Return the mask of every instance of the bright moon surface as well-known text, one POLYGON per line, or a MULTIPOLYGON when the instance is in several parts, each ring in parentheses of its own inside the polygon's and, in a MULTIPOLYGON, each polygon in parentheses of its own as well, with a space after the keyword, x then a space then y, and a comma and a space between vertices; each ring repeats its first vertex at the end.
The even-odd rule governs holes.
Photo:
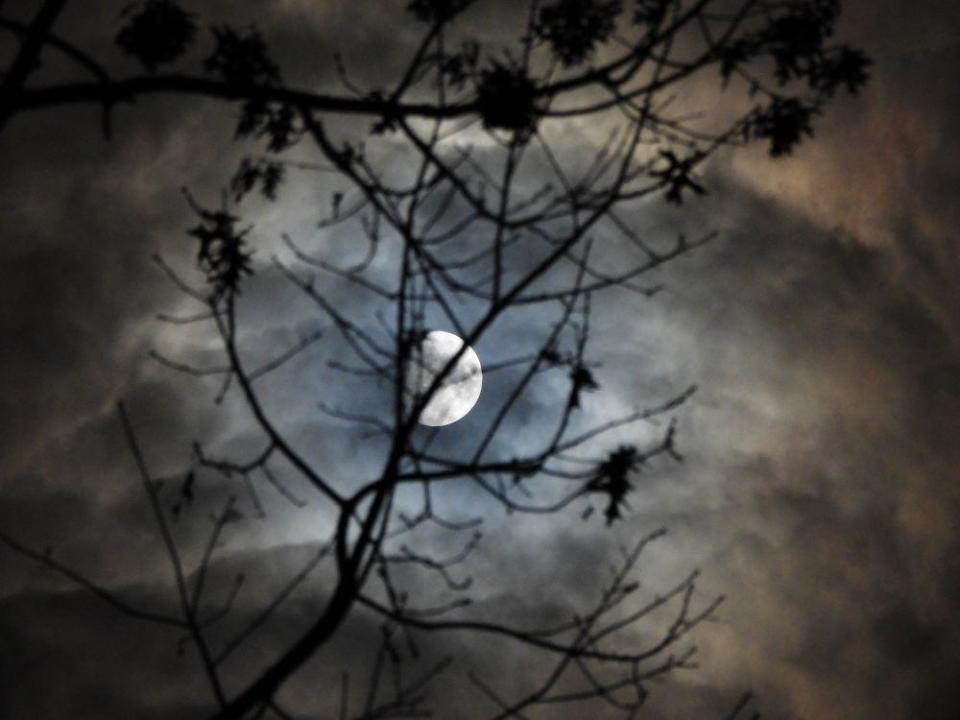
MULTIPOLYGON (((434 393, 418 418, 420 423, 429 426, 444 426, 460 420, 472 409, 480 396, 482 384, 482 371, 479 358, 472 348, 467 347, 455 365, 434 393)), ((417 348, 413 350, 407 371, 407 391, 410 396, 408 402, 426 393, 435 378, 464 344, 461 338, 451 333, 442 331, 430 331, 417 348)))

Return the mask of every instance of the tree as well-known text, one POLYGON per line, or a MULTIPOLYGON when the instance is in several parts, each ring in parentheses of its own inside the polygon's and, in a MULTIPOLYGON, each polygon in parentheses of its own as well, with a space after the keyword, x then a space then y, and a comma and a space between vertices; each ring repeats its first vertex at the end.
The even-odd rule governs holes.
POLYGON ((213 25, 201 73, 160 71, 168 65, 185 66, 200 35, 200 18, 174 0, 146 0, 129 8, 114 42, 142 72, 123 76, 55 30, 66 0, 44 0, 30 23, 0 18, 19 45, 0 86, 0 130, 22 114, 80 103, 99 105, 103 134, 109 138, 119 106, 170 93, 240 106, 236 135, 263 146, 232 174, 219 205, 209 206, 185 193, 198 222, 191 231, 200 286, 158 257, 157 264, 198 308, 197 314, 168 319, 169 323, 209 325, 222 346, 223 364, 205 368, 157 353, 156 360, 186 375, 221 377, 221 393, 238 392, 260 432, 260 446, 248 457, 216 457, 198 443, 178 482, 159 482, 146 465, 130 410, 118 408, 122 425, 170 561, 181 612, 173 616, 142 609, 47 555, 4 535, 5 544, 78 582, 124 613, 185 632, 207 675, 218 719, 289 715, 276 698, 286 681, 329 644, 353 612, 369 611, 383 618, 384 634, 363 718, 415 716, 424 711, 422 688, 447 666, 445 661, 411 683, 396 682, 389 697, 380 686, 384 662, 400 670, 423 633, 468 632, 499 638, 542 652, 549 669, 541 686, 510 700, 480 677, 472 680, 506 718, 562 702, 603 701, 630 718, 645 703, 650 680, 693 665, 694 648, 683 644, 689 632, 714 614, 719 598, 694 607, 695 573, 638 607, 631 572, 658 529, 630 547, 593 606, 555 627, 530 629, 470 617, 467 589, 451 569, 468 562, 479 538, 476 521, 450 520, 435 509, 434 494, 451 483, 470 483, 513 514, 558 514, 599 499, 607 526, 623 519, 639 470, 659 456, 679 461, 673 421, 651 444, 606 445, 609 432, 669 414, 693 394, 692 387, 595 426, 582 422, 583 393, 601 389, 588 352, 593 297, 616 287, 649 299, 659 288, 644 281, 657 269, 712 239, 679 237, 668 244, 636 233, 629 213, 660 198, 677 206, 707 192, 699 170, 717 151, 763 141, 773 156, 787 155, 813 131, 813 122, 840 89, 855 93, 865 81, 868 61, 861 52, 831 40, 840 7, 838 0, 531 0, 519 15, 503 10, 511 40, 501 43, 477 38, 473 20, 491 4, 475 0, 410 0, 404 9, 420 26, 421 38, 407 64, 373 90, 358 88, 341 66, 342 94, 289 87, 258 30, 213 25), (250 478, 261 475, 292 503, 302 503, 276 470, 280 467, 310 484, 313 501, 333 516, 330 541, 251 622, 230 638, 216 630, 242 589, 242 574, 214 606, 206 579, 225 531, 246 523, 240 505, 260 506, 250 478), (320 341, 353 358, 329 364, 346 381, 388 392, 389 410, 366 415, 320 403, 321 411, 365 430, 382 455, 377 476, 344 484, 303 452, 270 411, 260 381, 320 341), (350 188, 334 194, 322 231, 353 223, 368 243, 361 259, 351 266, 305 249, 302 238, 283 237, 290 259, 257 262, 240 208, 254 190, 274 201, 293 172, 332 172, 350 188), (438 390, 452 381, 461 356, 501 322, 534 313, 544 330, 517 353, 487 365, 486 371, 507 373, 510 382, 482 430, 446 452, 433 449, 437 435, 417 423, 438 390), (282 274, 323 317, 324 327, 255 366, 244 343, 243 291, 268 269, 282 274), (335 581, 311 623, 251 680, 238 685, 224 664, 321 562, 330 562, 335 581), (533 450, 507 457, 498 443, 524 393, 542 374, 565 375, 567 387, 533 450), (171 524, 187 521, 196 486, 218 475, 238 488, 222 500, 195 568, 186 568, 171 524), (427 330, 444 325, 466 341, 424 388, 410 383, 427 330), (702 120, 674 101, 702 82, 736 97, 736 117, 702 120), (446 558, 405 541, 427 525, 467 537, 460 552, 446 558), (455 599, 415 606, 403 572, 410 567, 432 575, 455 599), (43 56, 62 54, 91 78, 33 85, 43 56), (671 606, 675 612, 656 642, 623 650, 632 626, 671 606), (583 120, 600 142, 585 161, 564 151, 558 132, 583 120), (372 311, 363 316, 330 300, 332 282, 347 283, 372 311), (614 238, 631 249, 633 261, 608 268, 600 261, 614 238), (321 162, 291 160, 291 150, 308 146, 321 162), (363 118, 364 126, 334 129, 333 117, 363 118))

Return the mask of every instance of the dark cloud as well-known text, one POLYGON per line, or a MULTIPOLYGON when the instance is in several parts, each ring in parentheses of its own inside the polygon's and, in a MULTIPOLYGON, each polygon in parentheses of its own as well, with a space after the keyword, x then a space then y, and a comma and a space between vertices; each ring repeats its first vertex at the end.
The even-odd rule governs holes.
POLYGON ((740 202, 748 212, 721 247, 705 255, 699 268, 676 279, 687 298, 675 304, 695 316, 704 392, 697 398, 690 429, 691 460, 683 477, 697 489, 666 503, 680 514, 674 525, 689 529, 691 537, 719 543, 702 550, 732 601, 725 612, 732 631, 721 644, 723 658, 740 658, 741 675, 762 677, 767 699, 781 716, 911 716, 910 699, 917 686, 930 693, 929 670, 947 661, 941 648, 952 636, 953 604, 938 586, 954 564, 945 550, 955 535, 955 451, 941 431, 956 424, 960 406, 936 398, 950 395, 947 369, 955 364, 951 328, 943 327, 921 297, 900 282, 889 254, 837 234, 826 234, 780 209, 740 202), (691 306, 710 305, 709 315, 698 314, 691 306), (931 375, 943 389, 931 392, 931 375))

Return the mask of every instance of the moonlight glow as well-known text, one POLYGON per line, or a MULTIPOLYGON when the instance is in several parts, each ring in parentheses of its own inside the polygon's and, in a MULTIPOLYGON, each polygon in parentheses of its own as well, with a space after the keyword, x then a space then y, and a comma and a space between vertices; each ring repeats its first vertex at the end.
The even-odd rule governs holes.
MULTIPOLYGON (((444 379, 420 414, 419 423, 430 426, 443 426, 456 422, 469 413, 479 398, 482 385, 482 372, 479 358, 472 348, 467 347, 453 368, 444 379)), ((411 355, 407 375, 408 403, 426 393, 435 378, 464 345, 463 340, 454 334, 442 331, 430 331, 411 355)))

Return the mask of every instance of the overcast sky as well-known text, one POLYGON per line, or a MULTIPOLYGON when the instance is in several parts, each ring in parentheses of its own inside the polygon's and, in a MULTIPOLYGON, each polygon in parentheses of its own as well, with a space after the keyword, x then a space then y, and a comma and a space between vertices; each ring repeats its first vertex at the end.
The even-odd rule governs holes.
MULTIPOLYGON (((840 34, 873 56, 872 80, 858 99, 836 102, 821 120, 816 137, 789 159, 771 161, 758 149, 719 156, 706 173, 711 195, 681 209, 652 205, 640 219, 651 232, 719 230, 717 241, 669 267, 663 292, 648 301, 611 293, 596 302, 593 350, 602 389, 585 397, 584 416, 598 419, 696 383, 700 390, 678 414, 683 464, 660 462, 642 477, 626 520, 613 532, 579 520, 580 506, 560 520, 506 520, 494 512, 473 571, 480 610, 536 617, 544 597, 582 600, 617 543, 664 525, 671 533, 651 550, 646 570, 652 587, 702 567, 702 595, 726 594, 719 620, 698 633, 702 667, 655 688, 649 718, 718 717, 748 687, 757 694, 756 708, 770 718, 955 718, 959 716, 960 504, 960 247, 958 243, 960 167, 959 7, 951 0, 848 0, 840 34)), ((0 135, 0 528, 156 605, 173 602, 164 563, 117 419, 114 404, 124 399, 157 475, 184 467, 193 438, 225 450, 251 442, 239 403, 214 406, 215 386, 180 377, 148 359, 151 348, 202 357, 212 346, 208 337, 162 326, 154 316, 186 307, 150 259, 154 253, 188 264, 190 216, 180 186, 212 199, 243 151, 230 142, 233 118, 221 105, 164 99, 117 112, 115 138, 104 141, 93 109, 19 116, 0 135)), ((19 557, 0 548, 0 717, 11 718, 202 717, 209 699, 197 667, 176 655, 177 635, 134 622, 19 557)), ((351 3, 286 0, 263 15, 262 3, 199 3, 208 19, 260 24, 292 83, 329 82, 332 52, 342 50, 358 82, 372 82, 413 43, 414 35, 351 3)), ((310 410, 317 398, 377 409, 378 394, 356 394, 317 371, 339 351, 322 347, 299 358, 273 387, 270 405, 309 457, 335 458, 345 480, 377 469, 356 431, 310 410)), ((267 496, 272 522, 251 524, 229 543, 217 572, 244 567, 254 578, 238 612, 255 607, 327 534, 326 515, 267 496)), ((277 275, 264 270, 243 300, 263 348, 282 346, 322 324, 277 275)), ((274 204, 249 205, 263 261, 281 231, 307 238, 332 188, 323 179, 306 177, 274 204)), ((434 649, 458 652, 457 678, 472 668, 506 689, 539 669, 488 644, 459 637, 434 649)), ((373 654, 376 620, 360 616, 331 651, 346 667, 363 668, 373 654)), ((121 2, 93 22, 87 4, 72 3, 62 27, 92 47, 113 33, 121 2)), ((316 609, 308 593, 286 607, 248 656, 252 664, 316 609)), ((285 691, 309 707, 326 708, 318 690, 336 686, 340 666, 326 662, 307 671, 285 691)), ((476 349, 484 363, 502 357, 542 327, 524 317, 476 349)), ((439 440, 451 452, 491 412, 492 380, 474 413, 439 440)), ((516 428, 532 423, 558 389, 544 383, 525 399, 516 428)), ((455 697, 451 717, 485 717, 495 709, 477 694, 455 697)), ((472 490, 443 496, 450 513, 488 510, 472 490)), ((350 237, 315 238, 348 255, 350 237)), ((361 316, 367 301, 331 288, 361 316)), ((508 436, 519 453, 530 439, 518 430, 508 436)), ((17 1, 3 9, 16 18, 29 3, 17 1)))

